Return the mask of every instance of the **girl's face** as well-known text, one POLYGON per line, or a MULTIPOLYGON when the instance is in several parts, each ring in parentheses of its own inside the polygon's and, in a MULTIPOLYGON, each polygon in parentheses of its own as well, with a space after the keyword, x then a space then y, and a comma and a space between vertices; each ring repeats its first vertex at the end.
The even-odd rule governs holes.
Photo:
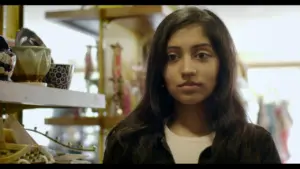
POLYGON ((207 36, 205 35, 202 27, 198 25, 190 25, 179 30, 173 34, 168 42, 167 52, 169 60, 166 66, 164 74, 165 85, 167 89, 174 99, 183 104, 195 104, 200 103, 210 96, 214 89, 216 85, 217 81, 217 77, 219 69, 219 61, 218 57, 213 50, 212 46, 207 36))

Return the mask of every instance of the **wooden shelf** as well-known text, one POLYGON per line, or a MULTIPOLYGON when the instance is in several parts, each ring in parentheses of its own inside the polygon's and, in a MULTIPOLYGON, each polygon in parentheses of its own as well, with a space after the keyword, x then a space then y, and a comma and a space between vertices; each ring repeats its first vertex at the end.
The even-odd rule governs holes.
POLYGON ((251 62, 244 64, 248 67, 246 68, 274 68, 278 67, 276 68, 291 67, 300 67, 300 62, 298 61, 291 62, 287 62, 285 61, 281 62, 277 61, 279 62, 261 62, 249 63, 251 62))
POLYGON ((60 125, 65 126, 74 125, 83 126, 99 125, 100 123, 100 119, 98 118, 94 118, 82 117, 78 118, 70 117, 59 117, 57 118, 49 118, 45 119, 45 124, 52 125, 60 125))
POLYGON ((73 29, 91 35, 98 39, 99 29, 99 22, 100 10, 102 10, 102 20, 112 21, 129 29, 138 33, 143 34, 143 32, 149 32, 145 29, 147 29, 156 27, 156 22, 161 19, 165 17, 163 6, 159 5, 141 5, 137 6, 127 6, 115 8, 107 8, 103 9, 95 8, 79 10, 59 11, 46 12, 45 17, 46 19, 51 20, 69 27, 73 29))
POLYGON ((96 118, 82 117, 78 118, 70 117, 49 118, 45 119, 45 124, 52 125, 57 125, 68 126, 72 125, 83 126, 100 125, 103 128, 108 129, 112 128, 112 127, 126 117, 122 116, 102 116, 104 117, 96 118))
POLYGON ((124 116, 120 116, 121 115, 117 116, 112 116, 100 117, 100 125, 101 127, 106 129, 110 129, 112 128, 122 120, 126 117, 124 116))
POLYGON ((69 108, 74 107, 83 108, 87 107, 92 108, 105 108, 105 96, 101 94, 93 94, 81 92, 52 88, 41 86, 26 84, 16 83, 10 82, 0 81, 0 102, 5 103, 7 107, 14 108, 20 107, 21 109, 32 108, 37 108, 41 107, 48 108, 69 108))

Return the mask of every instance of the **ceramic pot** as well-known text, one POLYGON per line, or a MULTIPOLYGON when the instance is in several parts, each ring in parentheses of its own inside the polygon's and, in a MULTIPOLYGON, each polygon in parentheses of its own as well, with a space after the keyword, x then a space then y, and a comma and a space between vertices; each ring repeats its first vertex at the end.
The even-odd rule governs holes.
POLYGON ((48 73, 44 79, 43 82, 47 83, 48 87, 50 87, 62 89, 69 89, 71 83, 72 77, 74 70, 74 66, 70 64, 52 64, 50 69, 48 73))
POLYGON ((15 68, 13 74, 11 78, 14 82, 42 82, 42 81, 50 69, 51 65, 51 51, 49 48, 37 46, 14 46, 16 47, 12 47, 12 51, 16 54, 17 58, 17 60, 15 68))

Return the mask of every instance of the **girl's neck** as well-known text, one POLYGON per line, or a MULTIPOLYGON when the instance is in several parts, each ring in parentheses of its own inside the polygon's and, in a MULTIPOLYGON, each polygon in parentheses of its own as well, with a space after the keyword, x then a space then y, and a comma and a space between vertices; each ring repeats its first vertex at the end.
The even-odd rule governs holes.
POLYGON ((175 105, 174 110, 174 115, 167 124, 171 131, 178 135, 194 137, 197 137, 207 135, 211 133, 211 131, 208 126, 205 116, 206 113, 203 106, 201 105, 184 105, 179 103, 175 105))

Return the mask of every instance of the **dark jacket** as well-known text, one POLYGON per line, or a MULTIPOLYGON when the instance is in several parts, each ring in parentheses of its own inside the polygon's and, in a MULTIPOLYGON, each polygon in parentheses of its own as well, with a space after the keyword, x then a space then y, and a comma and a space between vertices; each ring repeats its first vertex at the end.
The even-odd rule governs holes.
MULTIPOLYGON (((226 133, 216 133, 212 146, 205 149, 199 156, 199 164, 224 163, 253 163, 251 164, 281 163, 281 161, 273 140, 269 132, 261 127, 252 124, 248 124, 245 130, 240 134, 233 135, 226 133)), ((113 132, 107 139, 107 149, 105 150, 103 162, 105 164, 175 164, 173 157, 165 140, 164 133, 162 129, 154 132, 148 132, 144 131, 139 133, 133 134, 123 140, 121 145, 120 141, 116 141, 116 137, 113 132)), ((234 130, 238 131, 238 127, 234 130)))

